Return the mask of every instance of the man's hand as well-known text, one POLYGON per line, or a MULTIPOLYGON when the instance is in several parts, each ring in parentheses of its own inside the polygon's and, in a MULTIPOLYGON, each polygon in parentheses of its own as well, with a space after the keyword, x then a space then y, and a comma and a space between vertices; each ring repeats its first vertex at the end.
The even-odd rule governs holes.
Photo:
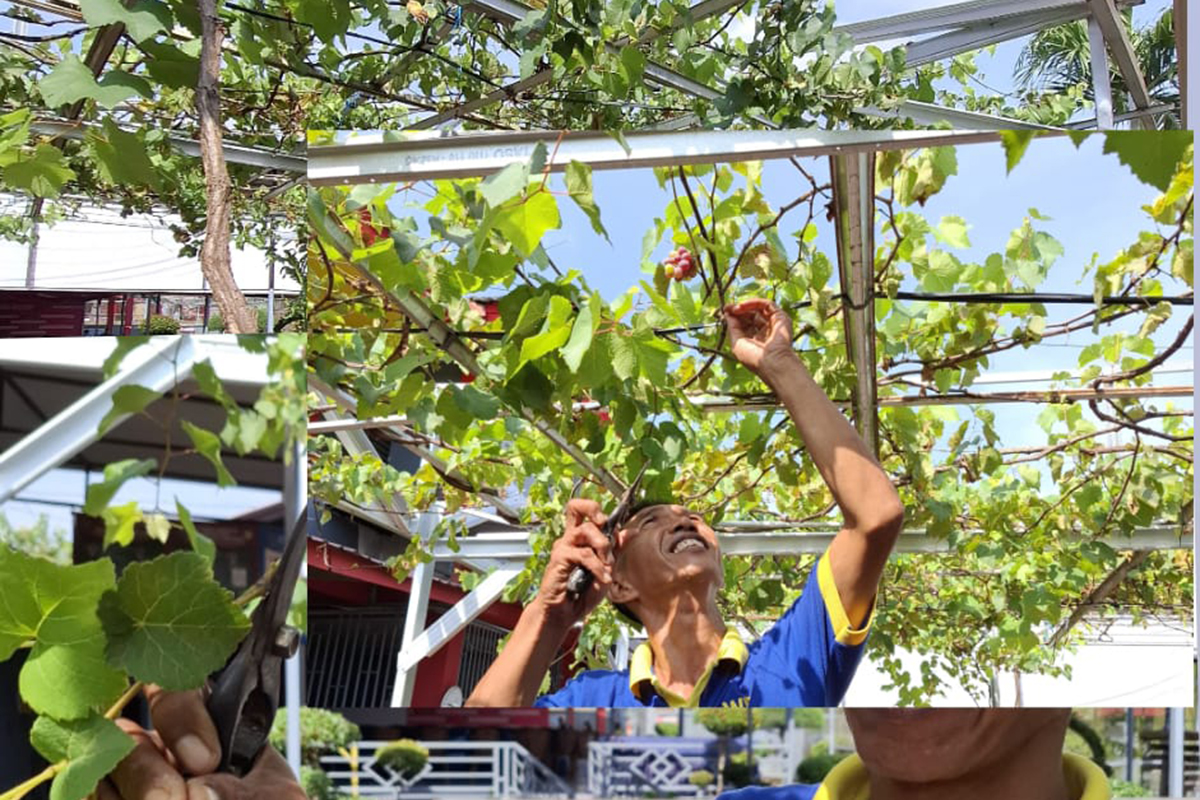
POLYGON ((220 751, 216 729, 206 710, 200 691, 165 692, 151 685, 146 691, 155 730, 148 731, 129 720, 116 721, 135 741, 136 747, 99 786, 96 795, 97 800, 256 800, 261 797, 276 800, 305 800, 305 795, 282 756, 269 746, 263 752, 252 771, 243 778, 213 773, 220 761, 220 751))
POLYGON ((611 542, 600 530, 607 518, 596 501, 579 498, 569 500, 566 509, 566 531, 552 546, 549 564, 544 573, 537 600, 543 605, 548 616, 558 625, 567 627, 582 619, 595 608, 604 597, 611 582, 613 560, 611 542), (578 564, 592 573, 594 579, 589 589, 581 597, 573 598, 568 594, 567 585, 570 574, 578 564))
POLYGON ((758 376, 765 379, 781 366, 788 365, 797 359, 792 343, 792 330, 791 321, 787 314, 774 303, 766 299, 754 298, 740 303, 727 305, 724 309, 724 318, 729 331, 732 352, 739 361, 758 376))

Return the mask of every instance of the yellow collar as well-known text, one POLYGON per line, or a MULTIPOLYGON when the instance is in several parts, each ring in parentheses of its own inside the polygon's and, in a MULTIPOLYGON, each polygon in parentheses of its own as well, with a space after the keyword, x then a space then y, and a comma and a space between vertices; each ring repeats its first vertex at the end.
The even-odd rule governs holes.
MULTIPOLYGON (((858 755, 851 755, 836 764, 823 781, 814 796, 814 800, 869 800, 869 784, 867 771, 858 755)), ((1112 794, 1107 777, 1101 769, 1089 760, 1075 754, 1063 753, 1063 771, 1070 797, 1080 800, 1111 800, 1112 794)))
POLYGON ((653 668, 653 653, 648 642, 641 643, 635 650, 630 663, 630 688, 635 696, 642 697, 647 685, 665 699, 670 707, 696 707, 714 669, 718 664, 727 663, 740 671, 748 658, 748 649, 739 634, 732 628, 728 628, 719 645, 716 659, 708 664, 693 688, 690 696, 686 698, 662 687, 659 682, 653 668))

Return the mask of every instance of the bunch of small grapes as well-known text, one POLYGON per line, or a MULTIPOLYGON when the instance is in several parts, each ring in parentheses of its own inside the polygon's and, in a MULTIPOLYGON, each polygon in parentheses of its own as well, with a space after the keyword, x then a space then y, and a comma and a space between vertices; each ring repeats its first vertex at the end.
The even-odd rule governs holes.
POLYGON ((681 246, 670 252, 664 261, 667 276, 678 281, 683 281, 695 276, 697 268, 692 255, 687 248, 681 246))

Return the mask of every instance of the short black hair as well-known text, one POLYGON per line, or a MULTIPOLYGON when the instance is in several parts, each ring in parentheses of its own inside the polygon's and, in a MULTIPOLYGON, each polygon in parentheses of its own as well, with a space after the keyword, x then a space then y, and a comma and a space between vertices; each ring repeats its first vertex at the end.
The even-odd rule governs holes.
MULTIPOLYGON (((653 506, 674 504, 675 501, 671 499, 643 499, 633 504, 630 509, 627 520, 631 519, 642 511, 653 506)), ((644 627, 644 625, 628 605, 621 603, 612 602, 612 604, 621 617, 622 617, 628 622, 640 627, 644 627)))

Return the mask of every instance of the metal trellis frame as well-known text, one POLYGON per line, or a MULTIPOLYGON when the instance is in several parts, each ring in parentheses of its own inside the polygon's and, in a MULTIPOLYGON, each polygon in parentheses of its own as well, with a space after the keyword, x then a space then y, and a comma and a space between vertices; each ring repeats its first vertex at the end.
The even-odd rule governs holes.
MULTIPOLYGON (((850 37, 857 45, 937 33, 935 37, 905 44, 907 65, 917 66, 1020 37, 1076 20, 1097 20, 1138 109, 1151 106, 1144 81, 1114 0, 968 0, 968 2, 835 27, 833 31, 850 37)), ((1006 129, 1030 127, 1026 122, 932 105, 904 102, 896 111, 886 112, 873 108, 855 109, 869 115, 906 117, 921 125, 943 122, 980 129, 1006 129)), ((412 127, 420 129, 445 123, 549 82, 553 73, 548 67, 481 97, 416 121, 412 127)), ((652 60, 646 61, 645 74, 647 81, 708 101, 722 96, 722 86, 707 86, 652 60)), ((504 25, 512 25, 534 11, 533 7, 511 0, 469 0, 462 5, 504 25)), ((707 0, 692 6, 687 17, 697 21, 735 6, 731 0, 707 0)), ((1107 75, 1107 52, 1092 42, 1094 60, 1104 62, 1103 75, 1107 75)), ((661 32, 649 31, 637 40, 640 45, 656 37, 661 32)), ((754 120, 765 127, 776 127, 771 119, 755 115, 754 120)), ((1136 123, 1148 128, 1154 126, 1150 118, 1138 117, 1136 123)), ((1098 113, 1096 123, 1103 128, 1107 117, 1098 113)), ((1119 6, 1138 5, 1143 0, 1128 0, 1119 6)), ((613 50, 628 42, 607 45, 613 50)))
POLYGON ((853 417, 858 431, 872 454, 877 457, 879 449, 879 429, 876 398, 877 364, 875 346, 874 264, 875 158, 870 151, 830 158, 840 285, 846 298, 843 318, 849 359, 855 369, 856 379, 853 403, 853 417))
POLYGON ((552 171, 563 171, 571 161, 579 161, 595 169, 616 169, 838 155, 851 153, 1000 141, 1000 133, 984 131, 800 130, 737 131, 707 130, 670 132, 648 131, 625 133, 628 150, 610 136, 597 131, 528 131, 454 135, 447 132, 357 135, 344 144, 313 146, 308 149, 308 178, 312 185, 344 185, 375 182, 397 182, 480 176, 495 172, 514 162, 528 160, 539 142, 557 153, 547 164, 552 171))
MULTIPOLYGON (((193 336, 164 337, 147 345, 144 353, 134 352, 129 358, 137 360, 98 385, 0 455, 0 506, 42 475, 61 464, 101 437, 98 428, 100 422, 113 409, 113 394, 122 387, 132 385, 143 386, 155 392, 163 392, 190 376, 193 365, 201 359, 199 346, 193 336)), ((110 429, 128 417, 128 413, 115 417, 110 429)))

